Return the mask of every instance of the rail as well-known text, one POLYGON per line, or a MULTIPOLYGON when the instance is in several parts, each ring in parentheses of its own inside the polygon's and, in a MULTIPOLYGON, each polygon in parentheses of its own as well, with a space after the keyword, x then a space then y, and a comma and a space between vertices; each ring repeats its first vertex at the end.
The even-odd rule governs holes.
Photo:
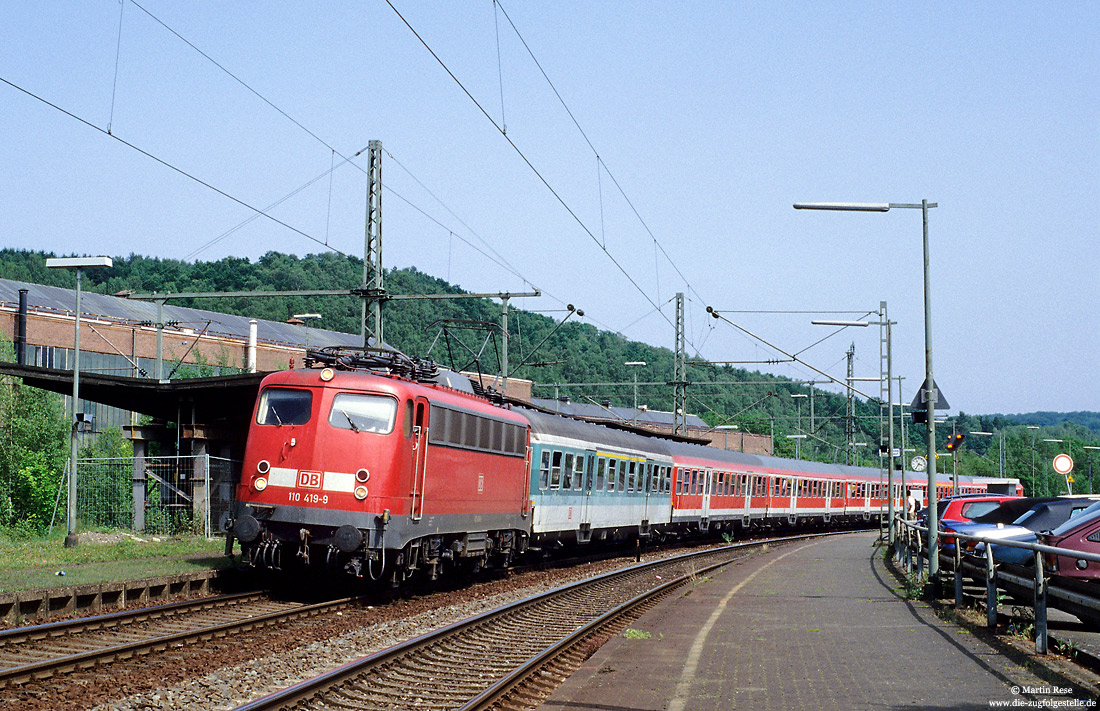
MULTIPOLYGON (((946 554, 940 546, 941 572, 945 562, 950 566, 953 577, 955 605, 959 608, 965 604, 963 588, 964 571, 969 571, 975 579, 985 578, 987 626, 995 629, 998 618, 998 589, 1003 589, 1018 599, 1031 587, 1035 625, 1035 648, 1037 653, 1046 654, 1049 648, 1047 609, 1051 606, 1077 616, 1087 624, 1100 625, 1100 596, 1095 592, 1072 587, 1065 583, 1052 584, 1044 564, 1043 554, 1047 553, 1100 563, 1100 554, 1071 550, 1035 543, 1029 543, 947 531, 936 531, 937 538, 952 538, 956 541, 952 551, 946 554), (1033 551, 1034 569, 1030 578, 1000 568, 993 558, 992 544, 1033 551), (979 556, 961 553, 960 539, 986 544, 979 564, 979 556)), ((923 578, 928 528, 904 519, 895 519, 895 560, 904 565, 907 573, 923 578)), ((1013 570, 1025 570, 1019 566, 1014 566, 1013 570)), ((930 581, 937 587, 941 581, 930 581)))

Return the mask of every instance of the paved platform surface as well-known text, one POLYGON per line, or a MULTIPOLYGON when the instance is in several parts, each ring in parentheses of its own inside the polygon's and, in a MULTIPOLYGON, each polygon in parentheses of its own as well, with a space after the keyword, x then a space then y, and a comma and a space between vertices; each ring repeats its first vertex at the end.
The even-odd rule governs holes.
POLYGON ((541 707, 545 711, 601 710, 606 711, 689 711, 743 709, 989 709, 1004 701, 1004 708, 1040 708, 1042 703, 1092 700, 1092 691, 1062 686, 1054 688, 970 634, 940 619, 923 602, 906 600, 896 579, 885 567, 875 534, 849 534, 778 546, 737 565, 727 566, 663 601, 631 626, 635 633, 610 640, 541 707))

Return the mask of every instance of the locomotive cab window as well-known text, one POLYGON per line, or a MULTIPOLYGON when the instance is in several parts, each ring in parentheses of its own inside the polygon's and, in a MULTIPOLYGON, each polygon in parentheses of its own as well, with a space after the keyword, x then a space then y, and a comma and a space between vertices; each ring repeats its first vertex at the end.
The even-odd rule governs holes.
POLYGON ((313 391, 300 389, 270 387, 263 391, 257 411, 257 425, 299 425, 308 423, 311 415, 313 391))
POLYGON ((397 406, 398 402, 390 397, 355 393, 338 393, 333 400, 328 423, 337 429, 348 429, 358 432, 367 432, 385 434, 392 432, 395 422, 397 406))

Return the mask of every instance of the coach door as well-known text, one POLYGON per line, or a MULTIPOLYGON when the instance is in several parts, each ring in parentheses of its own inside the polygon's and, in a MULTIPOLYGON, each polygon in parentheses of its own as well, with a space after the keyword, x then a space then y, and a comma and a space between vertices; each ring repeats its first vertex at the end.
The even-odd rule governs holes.
POLYGON ((414 424, 412 431, 414 454, 413 458, 411 516, 411 520, 418 521, 422 518, 424 509, 424 502, 425 482, 427 469, 428 449, 429 402, 424 398, 416 398, 414 424))
POLYGON ((713 479, 715 473, 710 469, 705 469, 703 477, 702 490, 701 522, 703 527, 708 526, 709 519, 710 501, 714 485, 713 479))

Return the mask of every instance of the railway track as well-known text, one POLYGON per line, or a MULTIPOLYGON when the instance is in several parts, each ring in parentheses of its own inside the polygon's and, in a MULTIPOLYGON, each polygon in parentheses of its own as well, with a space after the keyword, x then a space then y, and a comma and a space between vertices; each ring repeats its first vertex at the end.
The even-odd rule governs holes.
POLYGON ((9 630, 0 633, 0 689, 99 665, 259 628, 293 619, 321 614, 350 605, 356 598, 347 598, 316 604, 276 601, 258 593, 242 593, 198 600, 9 630))
POLYGON ((748 557, 766 544, 811 538, 818 534, 738 544, 639 565, 566 586, 488 612, 402 643, 238 708, 237 711, 261 711, 347 708, 388 710, 394 708, 447 709, 530 708, 538 704, 609 635, 619 633, 627 624, 668 594, 714 568, 748 557))

